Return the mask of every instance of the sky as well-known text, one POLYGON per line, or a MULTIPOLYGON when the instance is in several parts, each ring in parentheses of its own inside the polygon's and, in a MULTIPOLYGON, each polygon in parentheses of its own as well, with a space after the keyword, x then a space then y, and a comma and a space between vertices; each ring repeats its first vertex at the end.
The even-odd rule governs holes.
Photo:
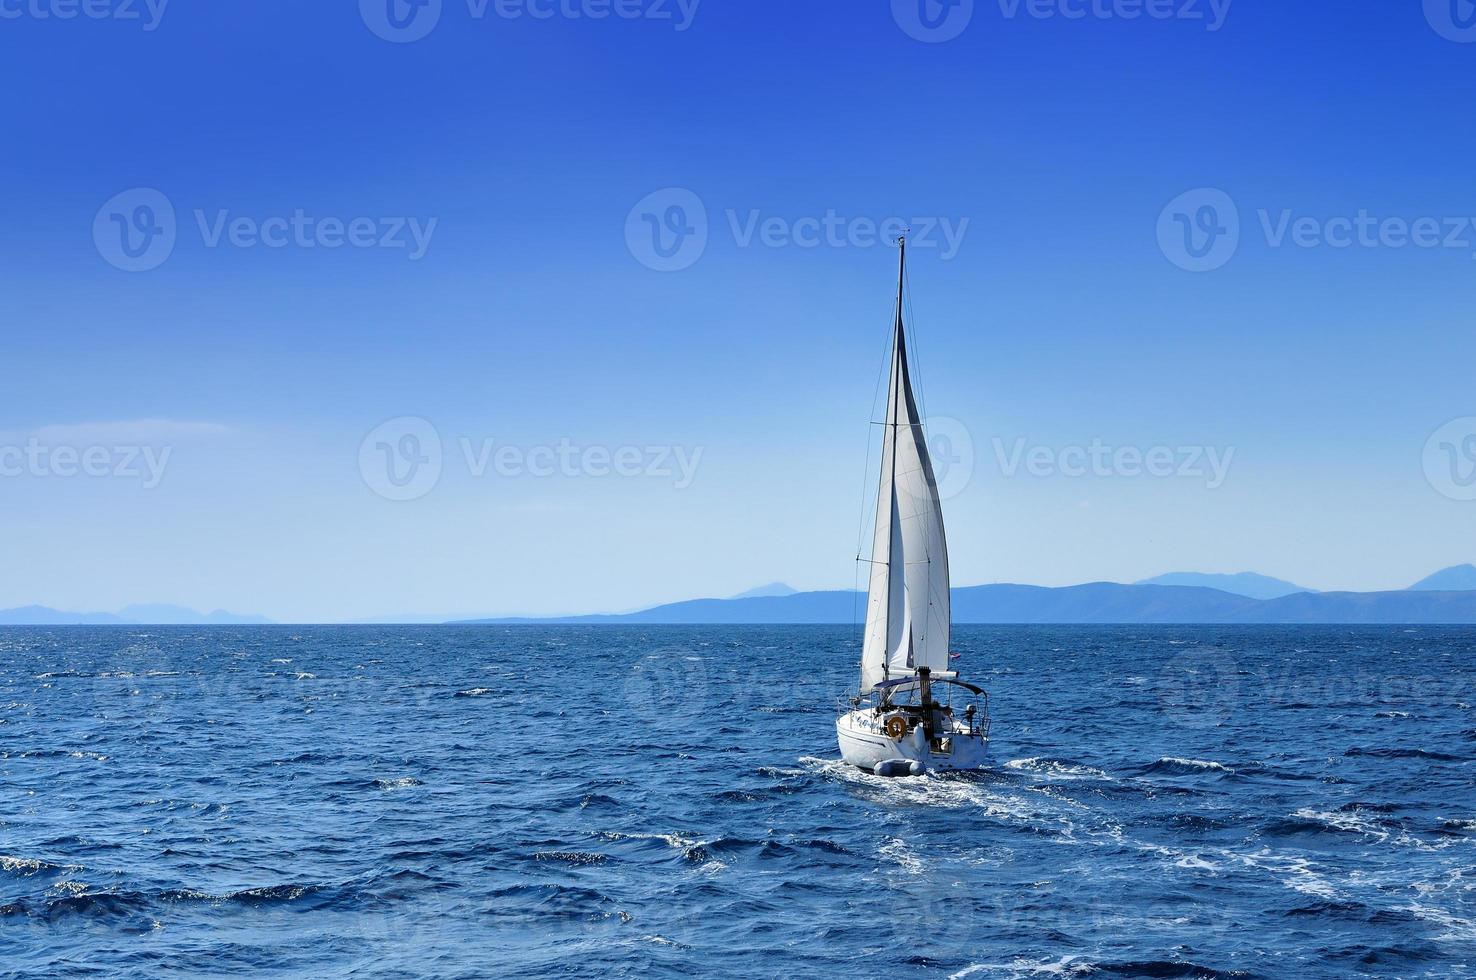
POLYGON ((154 601, 317 622, 400 615, 615 611, 783 580, 799 588, 851 587, 877 461, 876 392, 892 316, 896 228, 911 225, 909 316, 916 374, 943 485, 954 583, 1131 581, 1170 571, 1260 571, 1318 589, 1393 589, 1476 556, 1476 260, 1476 184, 1471 181, 1476 30, 1468 0, 1329 5, 1179 0, 868 0, 842 5, 789 0, 364 0, 203 3, 113 0, 0 0, 5 205, 0 234, 0 530, 0 605, 95 611, 154 601))

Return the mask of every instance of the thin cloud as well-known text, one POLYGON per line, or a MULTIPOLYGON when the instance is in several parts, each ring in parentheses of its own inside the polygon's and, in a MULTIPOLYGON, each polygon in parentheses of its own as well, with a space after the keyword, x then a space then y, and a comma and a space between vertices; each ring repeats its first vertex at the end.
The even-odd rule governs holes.
POLYGON ((213 423, 164 419, 141 419, 45 425, 30 431, 18 433, 0 433, 0 439, 13 442, 34 439, 45 445, 157 445, 194 440, 207 440, 220 437, 231 432, 229 427, 213 423))

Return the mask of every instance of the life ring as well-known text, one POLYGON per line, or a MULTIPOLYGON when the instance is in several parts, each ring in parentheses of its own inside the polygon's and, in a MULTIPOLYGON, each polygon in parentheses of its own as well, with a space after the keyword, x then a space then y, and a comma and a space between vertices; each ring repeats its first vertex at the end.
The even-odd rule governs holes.
POLYGON ((886 733, 893 741, 899 741, 907 734, 908 728, 906 720, 903 716, 898 715, 889 718, 884 727, 886 733))

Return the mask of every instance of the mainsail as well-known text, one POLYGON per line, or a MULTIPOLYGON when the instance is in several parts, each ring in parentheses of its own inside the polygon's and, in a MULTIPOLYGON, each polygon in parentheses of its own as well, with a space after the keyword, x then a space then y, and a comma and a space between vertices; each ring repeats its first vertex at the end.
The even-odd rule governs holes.
POLYGON ((884 681, 912 680, 920 666, 939 672, 947 671, 951 621, 948 558, 937 486, 910 380, 901 296, 905 282, 905 240, 901 243, 902 253, 881 466, 862 664, 861 693, 866 694, 884 681))

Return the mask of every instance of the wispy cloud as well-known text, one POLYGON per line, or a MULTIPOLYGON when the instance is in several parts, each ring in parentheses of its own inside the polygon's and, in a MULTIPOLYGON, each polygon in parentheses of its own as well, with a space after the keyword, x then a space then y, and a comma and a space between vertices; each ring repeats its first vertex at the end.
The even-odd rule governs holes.
POLYGON ((35 439, 45 445, 58 446, 107 445, 162 445, 185 441, 213 439, 225 435, 231 431, 227 426, 205 422, 163 419, 140 419, 45 425, 32 430, 0 432, 0 441, 15 442, 35 439))

